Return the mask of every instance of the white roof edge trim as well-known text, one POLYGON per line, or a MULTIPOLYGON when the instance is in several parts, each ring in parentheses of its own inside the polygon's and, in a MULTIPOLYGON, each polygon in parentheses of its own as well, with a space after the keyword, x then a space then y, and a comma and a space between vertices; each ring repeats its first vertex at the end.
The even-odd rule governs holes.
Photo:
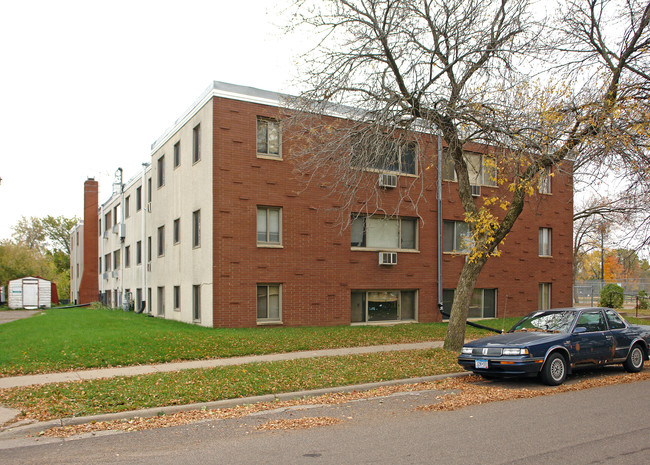
POLYGON ((285 96, 284 94, 248 87, 225 83, 218 81, 214 81, 190 107, 176 121, 173 125, 169 128, 156 140, 151 144, 151 154, 152 156, 171 138, 202 108, 214 97, 224 98, 246 102, 278 107, 282 106, 282 100, 285 96))

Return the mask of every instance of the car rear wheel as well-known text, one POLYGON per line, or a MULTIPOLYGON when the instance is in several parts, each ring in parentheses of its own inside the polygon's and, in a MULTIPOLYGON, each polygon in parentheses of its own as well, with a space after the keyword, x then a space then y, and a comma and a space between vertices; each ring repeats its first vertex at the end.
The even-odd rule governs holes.
POLYGON ((641 371, 643 367, 644 361, 644 353, 642 348, 639 344, 635 344, 632 348, 627 358, 623 364, 624 367, 627 372, 635 373, 641 371))
POLYGON ((541 379, 543 383, 552 386, 559 385, 563 383, 566 378, 567 372, 567 363, 565 358, 560 354, 556 352, 551 354, 547 359, 540 374, 541 379))

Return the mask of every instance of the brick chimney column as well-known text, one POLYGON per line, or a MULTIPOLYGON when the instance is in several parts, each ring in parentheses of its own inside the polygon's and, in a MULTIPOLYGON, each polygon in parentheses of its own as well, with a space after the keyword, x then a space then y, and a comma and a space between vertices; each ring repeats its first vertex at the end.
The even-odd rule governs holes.
POLYGON ((99 292, 98 279, 98 242, 99 238, 98 223, 98 182, 93 179, 87 179, 84 184, 84 211, 83 272, 80 284, 80 304, 84 304, 98 301, 99 292))

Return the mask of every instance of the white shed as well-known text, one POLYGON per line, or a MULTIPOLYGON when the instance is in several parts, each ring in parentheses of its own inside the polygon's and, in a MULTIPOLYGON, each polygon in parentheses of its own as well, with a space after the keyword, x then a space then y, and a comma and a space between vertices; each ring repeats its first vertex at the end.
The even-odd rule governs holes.
POLYGON ((51 308, 52 286, 51 281, 38 277, 26 277, 15 279, 8 282, 8 305, 10 309, 18 309, 22 308, 26 309, 51 308))

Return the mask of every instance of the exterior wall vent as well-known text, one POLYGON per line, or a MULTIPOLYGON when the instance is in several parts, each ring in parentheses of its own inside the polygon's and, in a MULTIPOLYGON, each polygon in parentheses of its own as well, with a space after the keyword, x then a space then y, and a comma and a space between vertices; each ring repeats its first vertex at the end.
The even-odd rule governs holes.
POLYGON ((378 180, 378 184, 380 187, 389 188, 393 188, 397 187, 397 175, 380 173, 379 176, 378 180))
POLYGON ((382 265, 396 265, 397 263, 397 253, 395 252, 379 252, 379 264, 382 265))

